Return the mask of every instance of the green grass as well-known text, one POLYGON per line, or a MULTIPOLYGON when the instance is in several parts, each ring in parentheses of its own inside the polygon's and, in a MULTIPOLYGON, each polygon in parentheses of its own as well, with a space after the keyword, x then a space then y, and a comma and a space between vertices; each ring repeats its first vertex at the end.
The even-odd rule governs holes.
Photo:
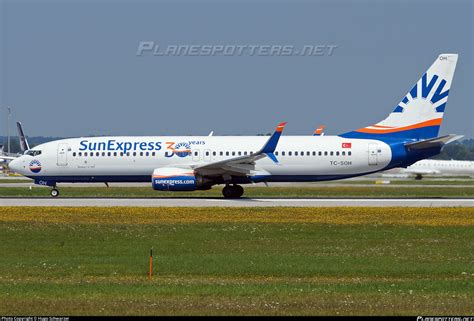
MULTIPOLYGON (((403 197, 413 198, 426 197, 435 197, 452 198, 465 197, 470 198, 474 197, 474 186, 470 187, 454 188, 448 186, 444 187, 413 187, 409 186, 397 187, 375 185, 373 186, 325 186, 303 187, 246 187, 244 197, 295 197, 299 198, 316 197, 326 198, 351 197, 392 198, 403 197)), ((222 197, 221 187, 216 187, 208 191, 182 192, 164 192, 154 191, 151 187, 81 187, 59 187, 61 193, 61 197, 179 197, 222 197)), ((0 189, 0 197, 50 197, 48 188, 40 187, 33 187, 31 190, 27 187, 5 187, 0 189)))
POLYGON ((0 184, 19 183, 27 183, 32 182, 32 180, 20 178, 16 179, 0 179, 0 184))
POLYGON ((253 209, 229 208, 0 208, 0 315, 36 314, 49 315, 87 314, 94 315, 199 314, 208 315, 231 314, 304 314, 465 315, 473 315, 474 285, 474 231, 474 209, 468 208, 386 208, 257 208, 253 209), (148 254, 153 246, 155 268, 153 280, 147 280, 148 254))

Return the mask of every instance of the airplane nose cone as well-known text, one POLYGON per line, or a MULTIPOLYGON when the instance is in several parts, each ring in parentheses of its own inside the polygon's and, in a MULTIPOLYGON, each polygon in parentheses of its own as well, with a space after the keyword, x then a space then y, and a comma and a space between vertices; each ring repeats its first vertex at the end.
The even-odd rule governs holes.
POLYGON ((14 159, 8 163, 8 167, 10 170, 11 171, 16 173, 20 173, 21 167, 21 161, 18 159, 14 159))

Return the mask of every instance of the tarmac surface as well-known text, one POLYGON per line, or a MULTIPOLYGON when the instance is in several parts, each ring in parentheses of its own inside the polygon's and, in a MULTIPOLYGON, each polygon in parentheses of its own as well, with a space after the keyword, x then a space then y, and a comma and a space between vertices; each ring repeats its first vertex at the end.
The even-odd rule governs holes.
POLYGON ((371 199, 349 198, 338 199, 332 198, 308 198, 304 199, 288 198, 244 198, 231 200, 220 198, 122 198, 60 198, 0 198, 0 206, 52 206, 75 207, 111 207, 115 206, 122 207, 474 207, 474 199, 438 199, 434 198, 416 199, 371 199))

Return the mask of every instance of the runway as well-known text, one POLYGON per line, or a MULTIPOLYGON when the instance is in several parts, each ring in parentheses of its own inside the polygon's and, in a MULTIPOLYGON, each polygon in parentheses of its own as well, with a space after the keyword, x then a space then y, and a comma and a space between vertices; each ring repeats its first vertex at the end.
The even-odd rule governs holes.
POLYGON ((371 199, 349 198, 339 199, 317 198, 302 199, 288 198, 246 198, 231 200, 219 198, 56 198, 0 198, 0 206, 26 206, 43 207, 47 206, 80 207, 112 207, 116 206, 121 207, 316 207, 429 207, 474 207, 474 199, 431 199, 427 198, 423 199, 371 199))

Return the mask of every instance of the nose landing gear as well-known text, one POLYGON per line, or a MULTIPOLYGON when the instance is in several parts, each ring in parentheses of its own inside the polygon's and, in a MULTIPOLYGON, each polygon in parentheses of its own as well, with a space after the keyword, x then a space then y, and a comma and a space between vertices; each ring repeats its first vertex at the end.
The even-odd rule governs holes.
POLYGON ((239 185, 226 185, 223 189, 222 191, 224 198, 239 198, 243 195, 244 191, 244 189, 239 185))

